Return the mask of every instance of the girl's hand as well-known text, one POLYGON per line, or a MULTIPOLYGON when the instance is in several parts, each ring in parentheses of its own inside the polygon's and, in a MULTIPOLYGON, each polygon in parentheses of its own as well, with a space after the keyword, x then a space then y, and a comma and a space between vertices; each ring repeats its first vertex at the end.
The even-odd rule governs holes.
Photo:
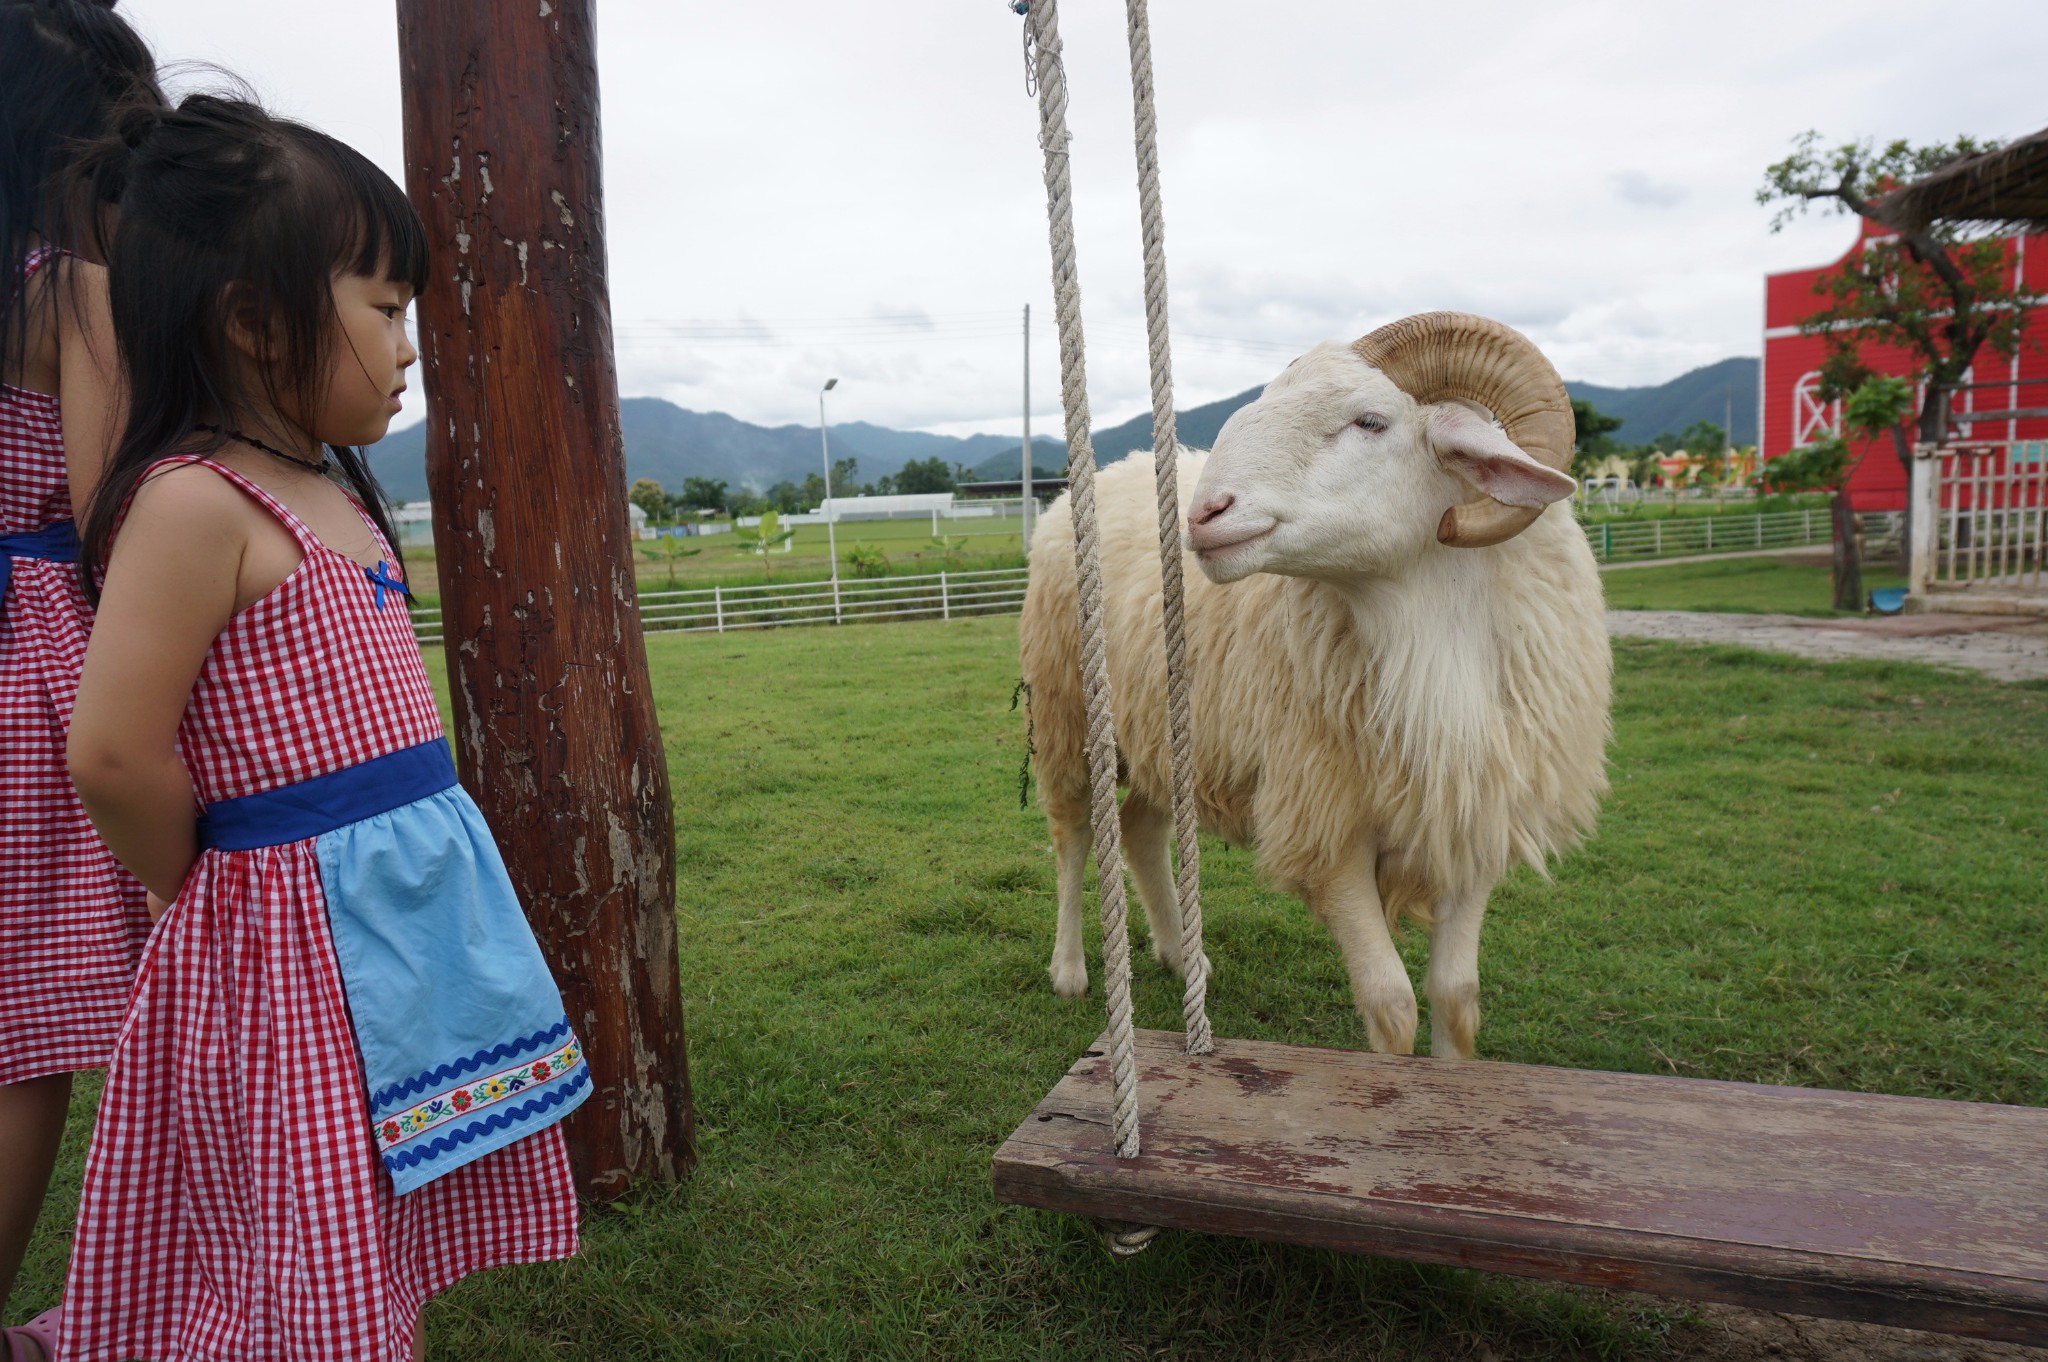
POLYGON ((248 526, 265 513, 233 486, 205 468, 174 467, 150 476, 137 491, 110 557, 93 635, 87 647, 67 743, 68 765, 81 801, 109 850, 144 884, 179 891, 197 855, 194 788, 177 750, 177 731, 205 657, 237 606, 239 564, 248 547, 248 526))
POLYGON ((159 920, 171 905, 170 901, 161 898, 152 891, 146 891, 146 903, 149 919, 153 923, 159 920))

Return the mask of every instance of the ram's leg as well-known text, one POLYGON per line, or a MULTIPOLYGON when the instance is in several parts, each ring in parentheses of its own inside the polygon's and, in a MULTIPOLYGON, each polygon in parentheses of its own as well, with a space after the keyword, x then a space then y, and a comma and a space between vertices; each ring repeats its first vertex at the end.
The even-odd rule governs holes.
POLYGON ((1124 800, 1120 812, 1124 854, 1147 918, 1153 955, 1177 975, 1181 973, 1181 922, 1171 863, 1171 814, 1133 790, 1124 800))
POLYGON ((1435 904, 1425 988, 1430 1007, 1432 1056, 1471 1059, 1480 1022, 1478 962, 1480 935, 1488 894, 1484 889, 1440 898, 1435 904))
POLYGON ((1049 974, 1055 991, 1060 997, 1077 998, 1087 994, 1088 972, 1083 942, 1083 885, 1092 839, 1086 803, 1049 799, 1045 801, 1057 866, 1057 888, 1058 910, 1055 944, 1049 974))
POLYGON ((1376 880, 1375 857, 1368 849, 1334 879, 1311 894, 1311 905, 1336 938, 1350 977, 1356 1009, 1366 1026, 1372 1050, 1412 1054, 1417 1021, 1417 1006, 1413 987, 1390 934, 1376 880))

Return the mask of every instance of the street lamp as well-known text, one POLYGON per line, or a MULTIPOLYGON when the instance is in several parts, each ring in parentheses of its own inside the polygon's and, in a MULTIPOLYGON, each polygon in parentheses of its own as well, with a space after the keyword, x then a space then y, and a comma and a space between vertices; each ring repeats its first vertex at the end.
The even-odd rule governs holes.
POLYGON ((836 550, 836 536, 833 515, 829 507, 832 495, 828 429, 826 418, 825 394, 837 386, 838 379, 834 376, 826 381, 819 393, 820 426, 824 487, 824 501, 821 508, 825 516, 828 532, 828 553, 830 557, 835 623, 842 623, 839 578, 836 550))

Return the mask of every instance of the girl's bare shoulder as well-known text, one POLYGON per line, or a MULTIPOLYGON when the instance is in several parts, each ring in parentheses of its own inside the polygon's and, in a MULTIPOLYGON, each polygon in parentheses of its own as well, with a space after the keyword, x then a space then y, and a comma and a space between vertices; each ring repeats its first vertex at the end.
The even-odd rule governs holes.
POLYGON ((190 534, 212 534, 239 529, 266 518, 262 509, 224 477, 204 464, 190 462, 159 463, 144 474, 131 498, 123 526, 123 537, 133 530, 181 529, 190 534))

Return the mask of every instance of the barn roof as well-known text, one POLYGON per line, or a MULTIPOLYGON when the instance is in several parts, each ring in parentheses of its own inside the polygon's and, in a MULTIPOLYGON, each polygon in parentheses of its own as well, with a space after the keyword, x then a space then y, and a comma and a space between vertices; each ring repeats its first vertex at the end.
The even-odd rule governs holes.
POLYGON ((2048 230, 2048 128, 1994 151, 1958 159, 1880 200, 1886 218, 1916 228, 1938 221, 1993 224, 2023 230, 2048 230))

